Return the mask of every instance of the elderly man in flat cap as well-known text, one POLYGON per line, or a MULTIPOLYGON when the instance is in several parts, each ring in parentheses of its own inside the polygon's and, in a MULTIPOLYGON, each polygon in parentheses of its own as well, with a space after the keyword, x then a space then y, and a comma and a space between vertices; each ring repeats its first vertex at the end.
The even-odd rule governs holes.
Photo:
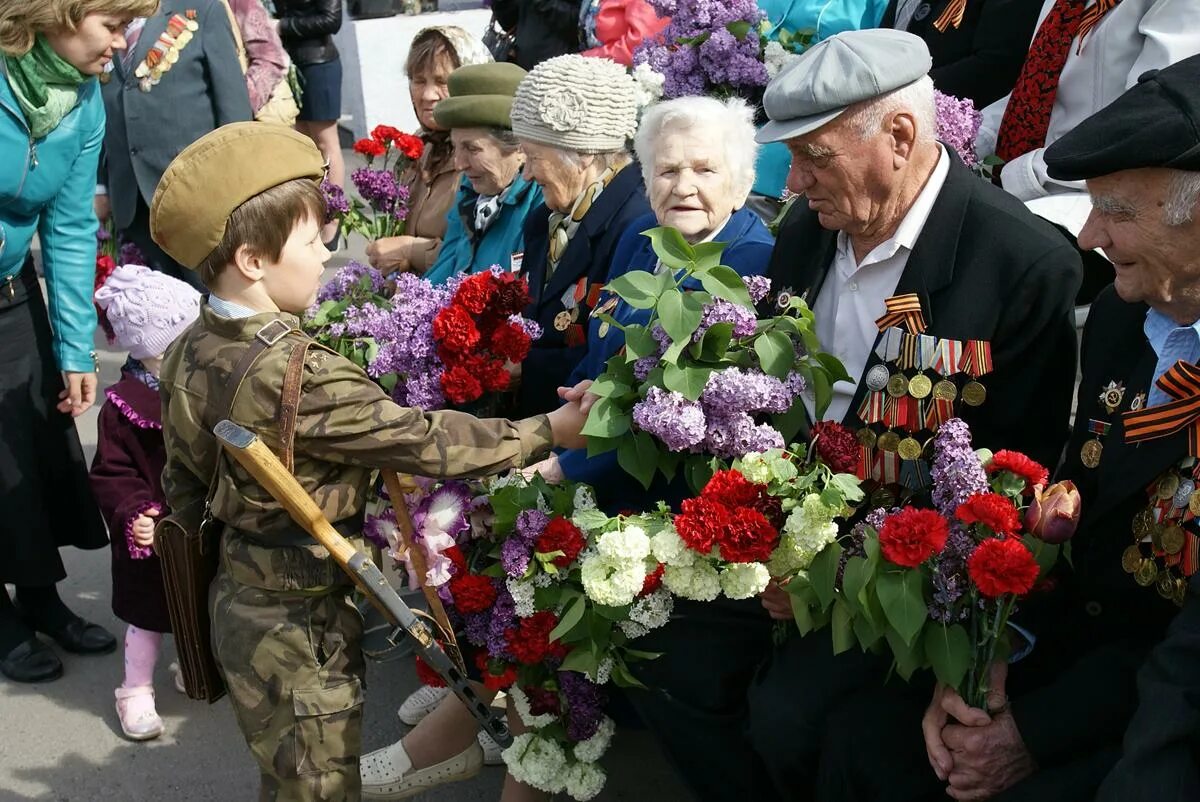
POLYGON ((992 799, 1015 800, 1091 800, 1105 774, 1117 763, 1100 796, 1102 802, 1169 802, 1200 799, 1197 751, 1200 734, 1200 599, 1195 597, 1200 546, 1197 423, 1200 413, 1200 181, 1200 56, 1147 75, 1132 89, 1048 148, 1044 159, 1053 178, 1086 181, 1093 208, 1079 235, 1082 247, 1102 249, 1115 266, 1116 280, 1094 302, 1083 338, 1081 379, 1073 433, 1058 478, 1074 480, 1083 497, 1083 514, 1073 542, 1073 569, 1061 565, 1053 592, 1026 601, 1017 618, 1037 640, 1029 657, 995 669, 990 711, 969 708, 954 691, 938 687, 930 704, 887 688, 862 694, 830 716, 822 760, 823 796, 840 800, 992 799), (1188 606, 1162 638, 1180 603, 1188 606), (917 733, 922 703, 924 743, 917 733))
MULTIPOLYGON (((800 295, 814 308, 821 345, 841 359, 854 381, 836 384, 826 418, 850 425, 865 448, 872 506, 888 506, 925 493, 928 474, 921 448, 943 420, 957 415, 969 420, 979 445, 1020 449, 1047 464, 1056 465, 1068 432, 1076 344, 1071 305, 1080 280, 1079 256, 1064 238, 1008 194, 973 176, 950 149, 936 141, 930 54, 921 38, 892 29, 841 33, 812 47, 769 85, 764 100, 770 121, 758 139, 785 142, 793 157, 788 186, 802 196, 781 224, 769 272, 778 303, 800 295), (957 357, 905 365, 883 342, 900 339, 894 312, 901 305, 913 312, 898 317, 925 327, 926 343, 943 342, 951 355, 970 349, 987 357, 960 370, 957 357), (885 424, 876 408, 902 403, 927 412, 900 426, 885 424)), ((764 798, 764 793, 803 800, 811 791, 825 714, 838 699, 865 685, 882 683, 889 667, 874 656, 850 652, 834 658, 828 634, 792 637, 771 652, 769 618, 757 602, 707 604, 705 613, 680 617, 651 637, 663 656, 647 669, 667 681, 655 709, 641 697, 637 704, 700 799, 764 798), (775 788, 766 792, 752 784, 765 779, 775 788), (747 694, 747 678, 763 665, 747 694)), ((777 589, 763 598, 771 617, 792 620, 787 594, 777 589)))

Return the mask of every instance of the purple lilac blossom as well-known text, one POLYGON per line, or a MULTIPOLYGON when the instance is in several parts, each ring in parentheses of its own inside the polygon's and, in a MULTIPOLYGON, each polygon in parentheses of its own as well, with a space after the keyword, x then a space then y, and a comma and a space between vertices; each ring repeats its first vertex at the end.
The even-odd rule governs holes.
POLYGON ((491 618, 490 612, 471 613, 464 616, 464 623, 466 639, 473 645, 482 648, 487 646, 487 637, 490 626, 491 618))
POLYGON ((700 323, 692 338, 693 342, 699 342, 711 326, 724 322, 733 324, 733 335, 737 337, 749 337, 754 335, 757 330, 757 316, 755 310, 718 298, 711 303, 705 306, 700 323))
POLYGON ((968 167, 976 167, 979 162, 974 143, 982 121, 982 114, 975 107, 971 99, 961 99, 935 90, 936 123, 938 139, 953 148, 968 167))
POLYGON ((119 249, 117 263, 124 265, 132 264, 137 265, 146 265, 147 261, 143 252, 136 244, 131 241, 123 241, 119 249))
POLYGON ((706 424, 704 412, 699 402, 688 401, 682 394, 652 386, 647 393, 646 398, 635 405, 632 414, 634 423, 640 428, 660 440, 670 451, 684 451, 697 445, 704 439, 706 424))
POLYGON ((338 271, 332 279, 318 291, 317 303, 329 300, 340 300, 353 290, 357 289, 361 279, 365 276, 370 276, 370 292, 379 292, 386 281, 381 273, 368 265, 356 262, 350 262, 338 271))
POLYGON ((784 381, 756 370, 748 370, 732 367, 711 374, 701 395, 700 400, 707 414, 731 414, 739 412, 761 412, 782 413, 788 410, 795 398, 784 381))
POLYGON ((532 558, 532 544, 523 538, 516 536, 510 536, 503 544, 501 548, 501 563, 506 575, 513 578, 520 578, 524 576, 532 558))
POLYGON ((770 293, 771 281, 765 276, 755 275, 753 276, 743 276, 743 280, 753 302, 757 303, 763 300, 770 293))
POLYGON ((515 534, 520 538, 531 544, 540 536, 550 521, 550 517, 539 509, 529 509, 521 512, 518 516, 515 523, 515 534))
POLYGON ((514 601, 506 586, 498 579, 493 580, 497 590, 497 597, 490 611, 490 617, 485 640, 485 645, 490 655, 494 658, 511 661, 515 659, 509 650, 506 633, 517 626, 517 620, 514 601))
POLYGON ((408 187, 400 184, 392 172, 387 170, 376 170, 364 167, 355 170, 351 175, 351 180, 361 196, 375 210, 402 220, 407 216, 409 193, 408 187))
POLYGON ((567 736, 571 741, 578 742, 585 741, 596 733, 603 718, 607 695, 602 687, 595 684, 582 673, 570 671, 560 671, 557 676, 559 687, 565 702, 565 712, 567 736))
POLYGON ((651 355, 636 360, 633 366, 633 372, 636 379, 640 382, 646 380, 652 370, 659 364, 660 358, 658 355, 651 355))
POLYGON ((326 205, 326 222, 331 222, 350 212, 350 204, 342 187, 326 179, 321 182, 320 186, 326 205))
POLYGON ((635 50, 634 65, 645 64, 664 76, 663 96, 668 99, 689 95, 745 90, 766 86, 767 75, 756 30, 764 15, 754 0, 650 0, 650 4, 661 17, 671 17, 671 22, 661 35, 647 40, 635 50), (726 26, 741 22, 749 23, 751 30, 740 40, 726 26), (683 40, 694 39, 704 37, 700 44, 679 44, 683 40))
POLYGON ((958 418, 952 418, 941 425, 934 441, 934 457, 931 470, 931 477, 933 482, 932 499, 937 510, 948 519, 953 519, 956 509, 973 494, 987 491, 989 487, 986 474, 971 446, 970 430, 965 422, 958 418))
POLYGON ((767 424, 756 424, 753 418, 745 412, 737 412, 726 415, 709 415, 703 447, 698 450, 728 459, 735 459, 753 452, 760 452, 775 448, 783 448, 785 444, 782 436, 779 431, 767 424))

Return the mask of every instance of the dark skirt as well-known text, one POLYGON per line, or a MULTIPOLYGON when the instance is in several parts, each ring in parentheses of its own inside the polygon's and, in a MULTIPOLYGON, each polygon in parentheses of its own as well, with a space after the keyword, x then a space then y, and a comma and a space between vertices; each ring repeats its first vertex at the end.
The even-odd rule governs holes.
POLYGON ((341 117, 341 98, 342 66, 339 57, 331 61, 317 64, 297 65, 302 79, 301 109, 298 116, 298 120, 319 122, 336 121, 341 117))
POLYGON ((58 395, 64 386, 54 355, 46 305, 30 259, 13 284, 0 283, 0 445, 0 572, 0 582, 29 586, 47 586, 62 580, 67 575, 57 549, 63 545, 95 550, 109 544, 104 524, 90 490, 85 460, 73 418, 57 411, 58 395))
POLYGON ((163 580, 162 563, 157 554, 141 559, 134 559, 131 555, 123 532, 114 532, 112 536, 112 575, 113 579, 112 610, 119 619, 142 629, 163 633, 171 633, 171 625, 163 580))

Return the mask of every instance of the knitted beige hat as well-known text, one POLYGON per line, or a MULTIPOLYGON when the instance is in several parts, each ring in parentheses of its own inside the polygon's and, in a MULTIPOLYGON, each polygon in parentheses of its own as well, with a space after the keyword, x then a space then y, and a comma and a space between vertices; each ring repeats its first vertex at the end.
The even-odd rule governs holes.
POLYGON ((512 130, 518 138, 581 153, 598 153, 622 149, 637 130, 638 91, 635 83, 623 67, 608 59, 565 55, 541 62, 526 76, 517 89, 512 106, 512 130))

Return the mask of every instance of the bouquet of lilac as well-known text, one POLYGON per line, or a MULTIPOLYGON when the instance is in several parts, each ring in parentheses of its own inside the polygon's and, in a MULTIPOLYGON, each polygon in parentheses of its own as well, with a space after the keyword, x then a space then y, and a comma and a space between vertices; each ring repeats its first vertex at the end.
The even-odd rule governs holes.
POLYGON ((769 281, 762 277, 742 277, 720 262, 724 243, 688 244, 674 228, 658 228, 645 232, 665 269, 654 274, 634 270, 609 283, 608 288, 635 308, 652 310, 647 325, 622 325, 607 315, 602 318, 624 330, 626 350, 610 359, 590 390, 599 397, 582 432, 588 436, 590 454, 616 449, 620 465, 648 488, 657 470, 671 479, 682 464, 689 484, 697 491, 705 485, 720 460, 733 460, 747 454, 783 448, 797 432, 804 410, 799 397, 810 388, 818 413, 828 405, 833 382, 849 379, 839 360, 819 350, 811 312, 801 298, 789 298, 778 316, 758 321, 754 307, 769 292, 769 281), (699 282, 704 291, 685 291, 684 282, 699 282))
POLYGON ((360 198, 348 198, 342 188, 325 180, 321 186, 326 199, 328 221, 338 220, 342 233, 357 232, 370 241, 404 234, 409 208, 409 189, 397 180, 397 174, 421 157, 424 145, 421 139, 389 126, 375 126, 370 136, 354 143, 353 150, 366 159, 367 165, 351 172, 351 180, 360 198), (379 165, 374 162, 377 158, 383 159, 379 165))
POLYGON ((963 161, 965 165, 981 177, 990 180, 995 167, 1003 162, 998 157, 991 155, 981 160, 978 156, 975 147, 975 142, 982 120, 982 115, 970 99, 951 96, 935 90, 937 139, 954 149, 963 161))

